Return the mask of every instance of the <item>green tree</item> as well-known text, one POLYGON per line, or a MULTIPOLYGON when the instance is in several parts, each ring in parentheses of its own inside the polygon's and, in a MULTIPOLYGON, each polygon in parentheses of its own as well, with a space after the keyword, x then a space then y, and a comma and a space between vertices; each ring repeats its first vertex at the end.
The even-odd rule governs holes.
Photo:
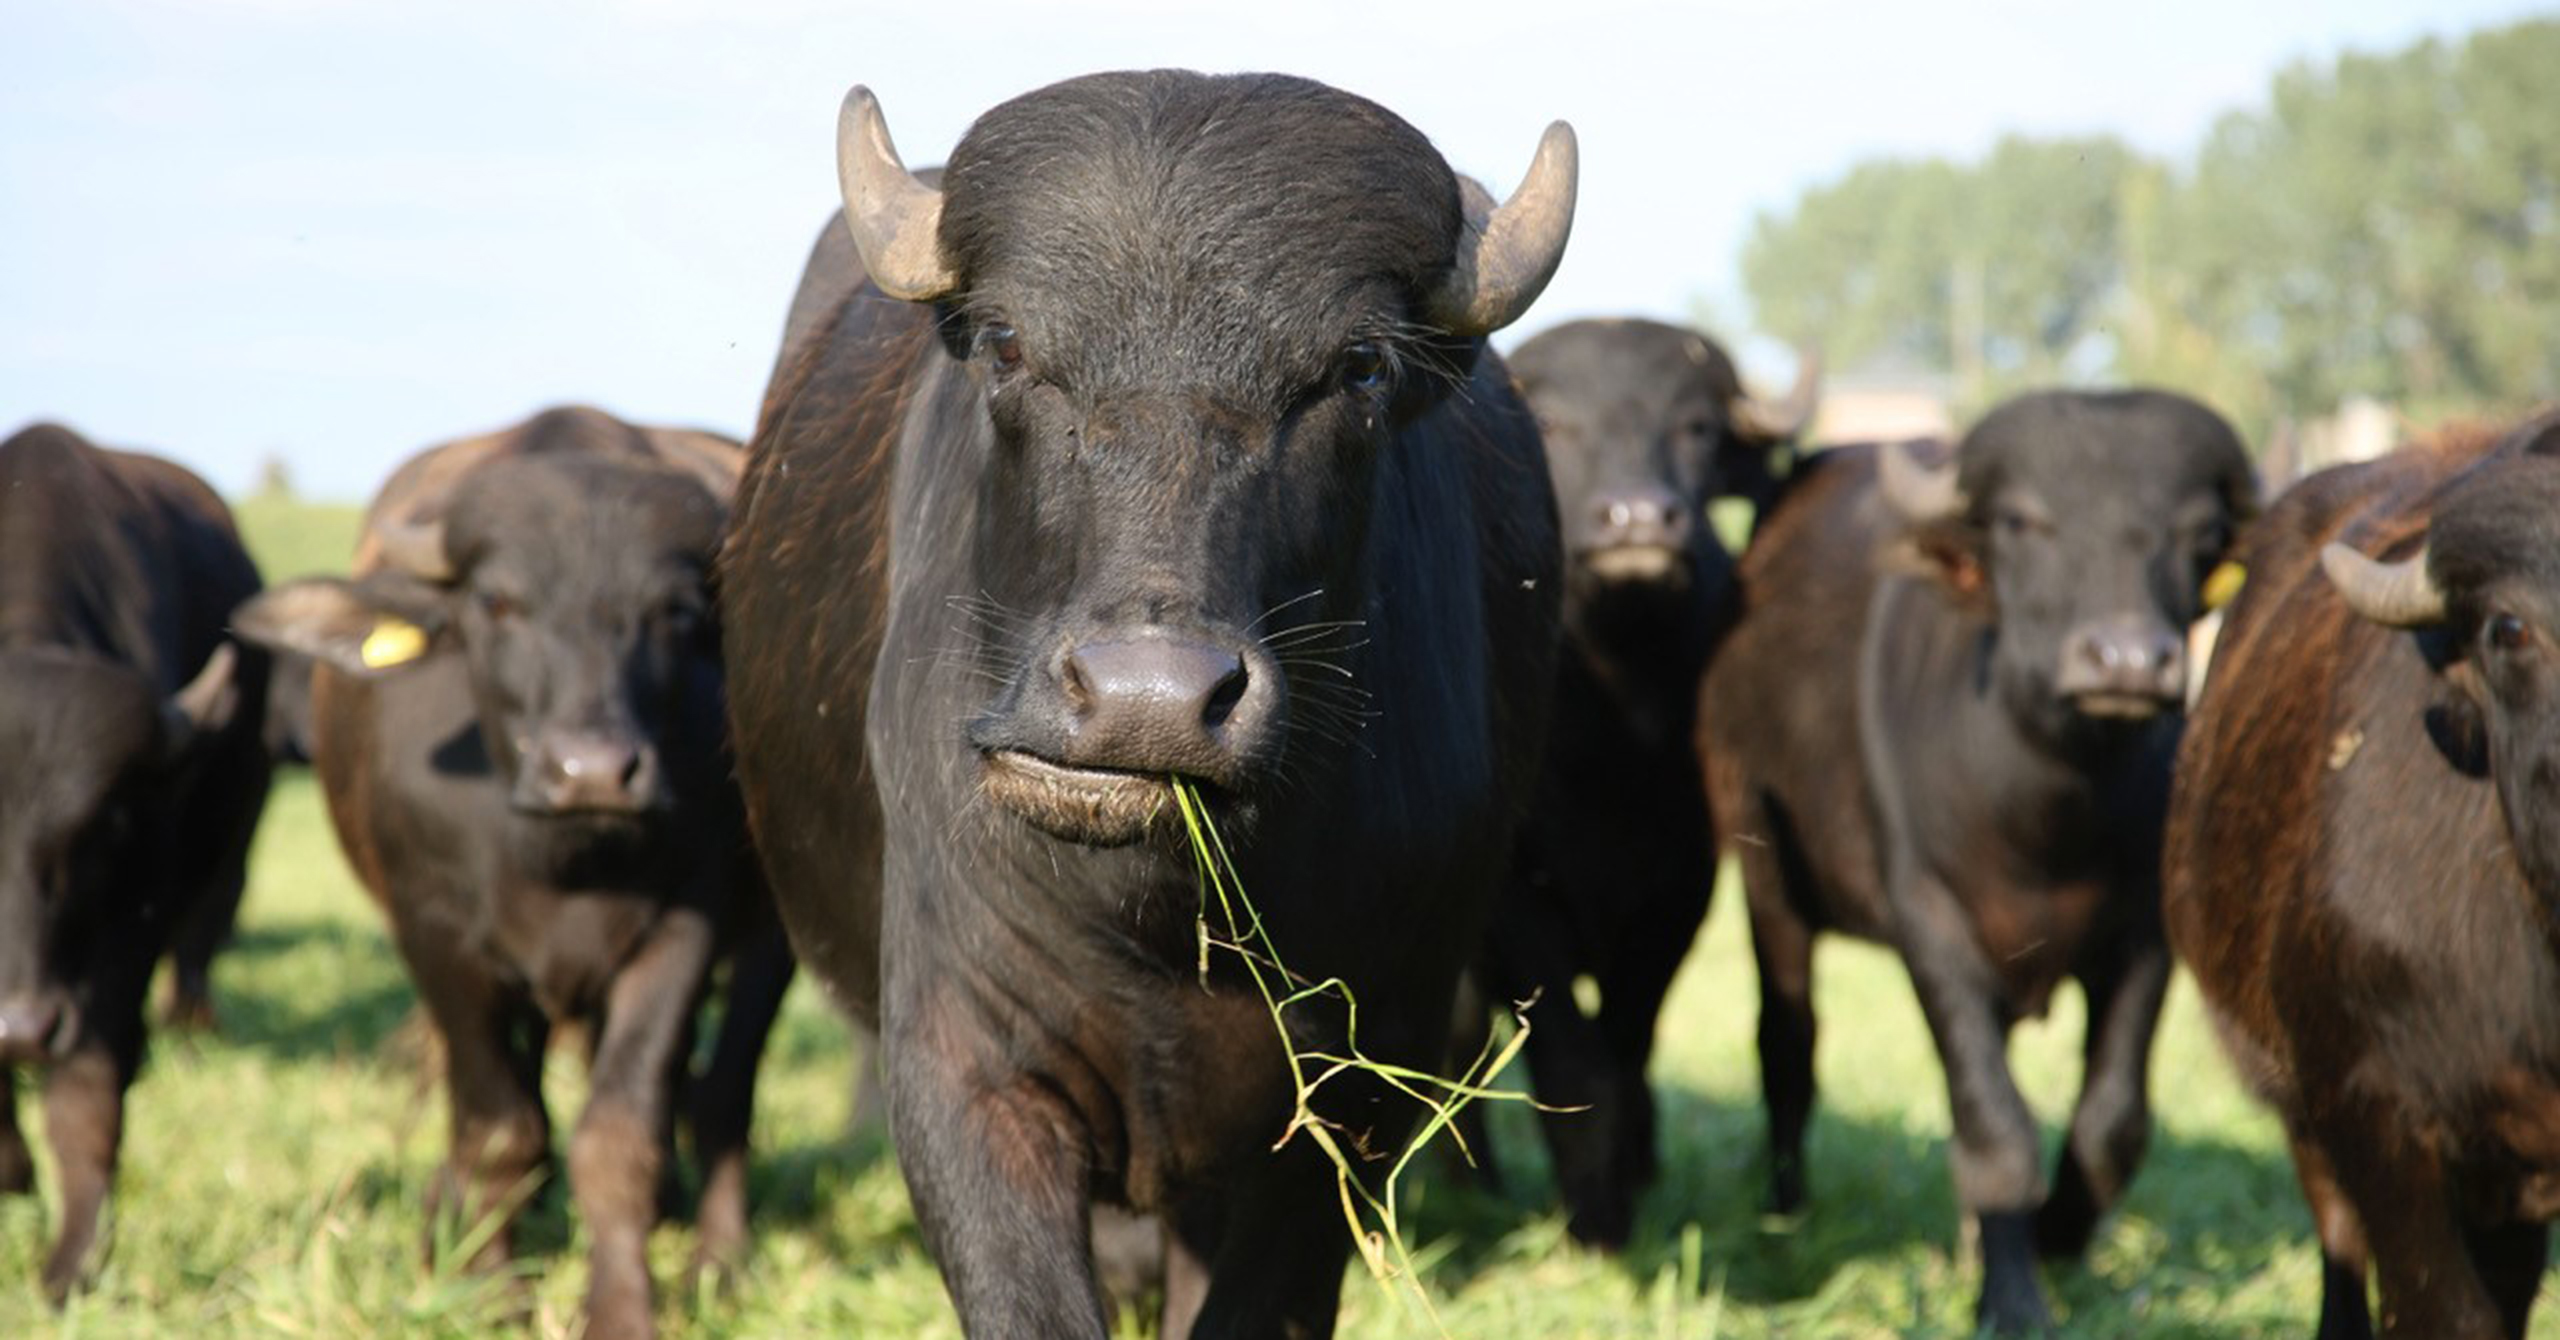
POLYGON ((1967 399, 1980 399, 2028 382, 2051 381, 2079 362, 2107 357, 2103 344, 2113 296, 2121 287, 2117 202, 2127 175, 2147 167, 2139 155, 2111 137, 2043 140, 2012 136, 1976 163, 1888 160, 1860 165, 1836 183, 1813 189, 1785 214, 1760 216, 1741 260, 1744 279, 1763 327, 1793 340, 1817 340, 1843 364, 1879 358, 1953 370, 1967 399))
POLYGON ((2274 77, 2266 105, 2222 118, 2182 172, 2106 138, 2003 140, 1980 161, 1870 161, 1755 222, 1741 266, 1761 326, 1793 340, 1819 340, 1842 366, 1884 357, 1953 373, 1966 409, 2033 382, 2143 380, 2185 389, 2223 407, 2256 436, 2280 417, 2327 413, 2348 395, 2375 395, 2424 420, 2450 412, 2510 410, 2560 394, 2560 84, 2560 20, 2536 20, 2389 53, 2294 64, 2274 77))
POLYGON ((2349 55, 2328 66, 2299 64, 2278 75, 2267 108, 2227 116, 2208 137, 2167 229, 2173 262, 2185 272, 2184 312, 2267 380, 2278 402, 2295 412, 2317 412, 2352 394, 2369 394, 2428 413, 2525 401, 2552 394, 2553 349, 2560 348, 2560 80, 2560 22, 2539 21, 2475 35, 2457 47, 2431 40, 2390 55, 2349 55))

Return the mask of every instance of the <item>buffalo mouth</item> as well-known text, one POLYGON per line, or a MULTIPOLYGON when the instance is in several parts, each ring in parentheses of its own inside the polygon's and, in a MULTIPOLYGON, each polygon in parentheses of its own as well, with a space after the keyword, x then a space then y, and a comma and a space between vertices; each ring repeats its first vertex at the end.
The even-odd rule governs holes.
POLYGON ((2081 716, 2108 720, 2141 721, 2156 717, 2175 705, 2175 701, 2146 694, 2108 691, 2092 691, 2073 695, 2070 700, 2073 709, 2081 716))
POLYGON ((1582 566, 1605 582, 1624 583, 1676 581, 1686 577, 1686 554, 1676 547, 1658 544, 1628 544, 1586 551, 1581 558, 1582 566))
POLYGON ((56 1005, 32 1008, 25 1007, 0 1011, 0 1065, 40 1065, 57 1059, 68 1052, 76 1030, 76 1013, 70 1007, 56 1005))
POLYGON ((981 785, 988 799, 1054 837, 1088 846, 1113 847, 1134 843, 1177 812, 1172 787, 1165 776, 1057 763, 1016 749, 998 749, 986 753, 981 785))

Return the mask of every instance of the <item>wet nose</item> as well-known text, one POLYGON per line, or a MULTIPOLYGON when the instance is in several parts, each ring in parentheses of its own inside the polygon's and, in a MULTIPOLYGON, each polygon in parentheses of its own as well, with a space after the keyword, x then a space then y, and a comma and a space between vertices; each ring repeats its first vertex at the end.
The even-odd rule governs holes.
POLYGON ((2187 664, 2184 638, 2156 618, 2121 616, 2079 626, 2066 641, 2063 669, 2057 686, 2064 695, 2073 697, 2132 698, 2174 702, 2184 697, 2187 664))
POLYGON ((1677 548, 1686 543, 1689 529, 1688 510, 1670 490, 1658 484, 1648 483, 1606 491, 1594 499, 1594 548, 1656 547, 1677 548))
POLYGON ((527 786, 521 789, 525 808, 546 812, 594 811, 601 812, 634 812, 648 807, 655 753, 640 742, 626 736, 590 731, 564 731, 540 735, 526 771, 527 786))
POLYGON ((59 1004, 21 996, 0 1003, 0 1061, 34 1059, 45 1054, 60 1016, 59 1004))
POLYGON ((1073 648, 1063 659, 1059 677, 1071 716, 1070 761, 1087 766, 1220 777, 1231 760, 1230 728, 1254 683, 1240 656, 1226 649, 1177 638, 1143 637, 1086 642, 1073 648))

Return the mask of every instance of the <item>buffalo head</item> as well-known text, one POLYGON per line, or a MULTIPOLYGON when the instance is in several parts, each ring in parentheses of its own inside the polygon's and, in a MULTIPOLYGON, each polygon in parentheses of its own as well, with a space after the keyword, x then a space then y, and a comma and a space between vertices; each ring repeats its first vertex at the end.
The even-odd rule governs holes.
POLYGON ((2414 551, 2385 562, 2344 544, 2332 543, 2320 555, 2324 571, 2354 613, 2385 626, 2426 630, 2430 663, 2451 689, 2435 707, 2446 717, 2438 734, 2470 766, 2484 766, 2494 778, 2512 843, 2528 881, 2547 896, 2560 895, 2560 826, 2549 819, 2560 810, 2560 458, 2560 419, 2547 418, 2517 431, 2491 456, 2452 481, 2434 501, 2425 537, 2414 551))
POLYGON ((1923 444, 1889 443, 1879 457, 1882 493, 1902 518, 1912 546, 1950 590, 1992 612, 1997 624, 1989 671, 1998 690, 2020 721, 2054 734, 2090 719, 2144 719, 2182 705, 2187 679, 2185 630, 2202 612, 2202 585, 2256 506, 2255 474, 2235 433, 2214 411, 2183 397, 2156 391, 2028 394, 2000 405, 1970 430, 1951 457, 1930 455, 1923 444))
POLYGON ((720 684, 717 635, 706 579, 725 525, 725 505, 701 480, 648 462, 557 450, 491 458, 462 476, 427 516, 378 520, 373 527, 376 570, 352 580, 309 579, 278 586, 239 610, 234 622, 243 636, 362 677, 396 675, 434 655, 458 656, 466 668, 484 747, 515 808, 534 815, 631 814, 663 809, 676 798, 664 749, 674 720, 720 684))
POLYGON ((224 643, 180 692, 165 697, 133 669, 69 650, 35 649, 0 653, 0 781, 0 1065, 43 1059, 66 1050, 80 1035, 84 991, 98 983, 90 965, 118 960, 113 951, 138 932, 146 894, 167 877, 155 862, 169 848, 188 771, 203 745, 228 727, 239 707, 234 648, 224 643))
POLYGON ((871 93, 857 87, 845 102, 838 149, 847 223, 872 282, 888 296, 933 304, 939 322, 938 433, 978 444, 987 467, 950 500, 980 518, 969 580, 970 665, 986 677, 984 701, 961 727, 990 799, 1056 836, 1097 845, 1133 841, 1164 808, 1169 774, 1243 792, 1273 781, 1292 740, 1342 732, 1362 712, 1355 685, 1378 481, 1386 472, 1436 467, 1393 458, 1402 432, 1466 382, 1487 333, 1519 317, 1556 269, 1573 213, 1576 145, 1562 123, 1549 127, 1521 187, 1503 204, 1451 171, 1420 133, 1378 105, 1305 80, 1158 73, 1073 79, 996 107, 970 128, 934 187, 904 169, 871 93))
POLYGON ((1730 561, 1706 525, 1708 503, 1723 496, 1766 501, 1788 448, 1812 417, 1819 377, 1819 358, 1807 351, 1791 393, 1776 403, 1751 397, 1724 349, 1697 332, 1650 320, 1577 321, 1542 333, 1517 348, 1509 362, 1539 420, 1558 497, 1571 580, 1582 604, 1607 593, 1680 592, 1698 584, 1721 584, 1730 561))

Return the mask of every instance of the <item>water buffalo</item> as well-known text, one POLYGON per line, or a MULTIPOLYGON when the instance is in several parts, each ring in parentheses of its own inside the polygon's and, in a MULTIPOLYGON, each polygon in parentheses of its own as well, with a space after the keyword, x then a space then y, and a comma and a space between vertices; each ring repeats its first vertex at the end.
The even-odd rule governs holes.
POLYGON ((1484 985, 1503 1003, 1534 999, 1527 1053, 1540 1100, 1553 1108, 1542 1119, 1573 1234, 1588 1243, 1622 1246, 1631 1230, 1636 1197, 1655 1172, 1654 1106, 1645 1075, 1661 1001, 1703 918, 1714 879, 1715 847, 1694 750, 1698 678, 1731 613, 1732 560, 1706 523, 1706 504, 1720 496, 1766 502, 1785 453, 1812 410, 1817 365, 1809 356, 1788 399, 1772 405, 1748 397, 1727 353, 1702 334, 1658 322, 1575 321, 1526 341, 1508 361, 1541 426, 1561 511, 1567 569, 1551 743, 1535 809, 1521 836, 1519 862, 1489 936, 1484 985), (1598 988, 1597 1008, 1587 1015, 1574 987, 1585 976, 1598 988))
POLYGON ((260 580, 220 499, 197 477, 164 459, 95 447, 67 428, 38 423, 0 443, 0 801, 0 1194, 33 1191, 34 1167, 15 1118, 15 1070, 38 1068, 61 1196, 61 1229, 41 1274, 45 1294, 58 1305, 95 1263, 121 1142, 124 1095, 144 1055, 144 995, 156 961, 199 907, 236 904, 271 768, 260 738, 267 658, 226 641, 224 627, 233 605, 257 592, 260 580))
POLYGON ((2076 1256, 2135 1171, 2148 1140, 2147 1057, 2170 965, 2157 911, 2159 830, 2186 682, 2183 631, 2200 610, 2200 586, 2254 506, 2256 486, 2239 440, 2212 410, 2172 394, 2136 392, 2029 394, 1995 408, 1942 460, 1910 442, 1817 454, 1792 480, 1742 562, 1744 610, 1702 685, 1702 752, 1717 820, 1744 872, 1761 985, 1760 1047, 1770 1127, 1772 1208, 1794 1211, 1806 1194, 1801 1147, 1813 1097, 1812 936, 1829 929, 1894 944, 1906 963, 1946 1071, 1955 1135, 1952 1157, 1959 1200, 1980 1238, 1983 1322, 2006 1332, 2049 1323, 2034 1256, 2076 1256), (2009 1072, 2004 1048, 2015 1021, 2042 1013, 2062 978, 2076 978, 2089 1005, 2085 1078, 2051 1194, 2041 1174, 2037 1127, 2009 1072))
MULTIPOLYGON (((723 674, 709 579, 740 465, 736 443, 710 434, 634 427, 593 409, 552 409, 508 430, 433 448, 402 466, 370 509, 353 580, 317 578, 281 584, 237 614, 242 635, 313 659, 313 758, 343 850, 381 907, 446 1052, 453 1142, 430 1203, 473 1219, 504 1212, 551 1156, 539 1078, 549 1028, 570 1020, 587 1026, 592 1091, 569 1145, 569 1184, 592 1239, 588 1334, 638 1337, 654 1329, 645 1237, 655 1220, 676 1089, 688 1076, 693 1020, 716 962, 738 946, 715 1057, 694 1088, 693 1135, 705 1176, 698 1260, 723 1265, 744 1248, 744 1145, 757 1063, 791 966, 747 845, 723 739, 723 674)), ((511 1243, 498 1231, 477 1264, 504 1263, 511 1243)))
MULTIPOLYGON (((1166 1227, 1165 1335, 1329 1335, 1350 1239, 1333 1173, 1304 1136, 1286 1141, 1293 1096, 1275 1025, 1235 954, 1202 946, 1199 889, 1168 779, 1199 787, 1273 943, 1301 976, 1350 984, 1365 1053, 1419 1069, 1440 1061, 1456 983, 1498 884, 1543 741, 1560 587, 1555 513, 1534 425, 1482 337, 1522 314, 1560 260, 1575 191, 1571 132, 1551 126, 1522 187, 1499 207, 1385 108, 1299 78, 1153 72, 1092 76, 1032 92, 981 116, 932 187, 903 168, 867 89, 846 100, 839 149, 846 210, 813 251, 757 433, 722 574, 739 772, 777 898, 805 960, 880 1037, 893 1135, 923 1230, 971 1335, 1102 1336, 1088 1221, 1097 1200, 1160 1215, 1166 1227)), ((1369 1150, 1392 1148, 1419 1110, 1354 1074, 1321 1089, 1317 1111, 1369 1150)), ((1295 1047, 1344 1047, 1344 1015, 1330 997, 1289 1010, 1295 1047)))
POLYGON ((2323 471, 2286 494, 2243 544, 2246 584, 2225 622, 2211 675, 2182 746, 2168 824, 2164 895, 2168 928, 2244 1081, 2282 1117, 2326 1260, 2322 1340, 2370 1336, 2366 1271, 2378 1275, 2383 1332, 2413 1338, 2521 1337, 2546 1264, 2547 1223, 2560 1209, 2560 794, 2560 415, 2508 431, 2460 430, 2372 462, 2323 471))

